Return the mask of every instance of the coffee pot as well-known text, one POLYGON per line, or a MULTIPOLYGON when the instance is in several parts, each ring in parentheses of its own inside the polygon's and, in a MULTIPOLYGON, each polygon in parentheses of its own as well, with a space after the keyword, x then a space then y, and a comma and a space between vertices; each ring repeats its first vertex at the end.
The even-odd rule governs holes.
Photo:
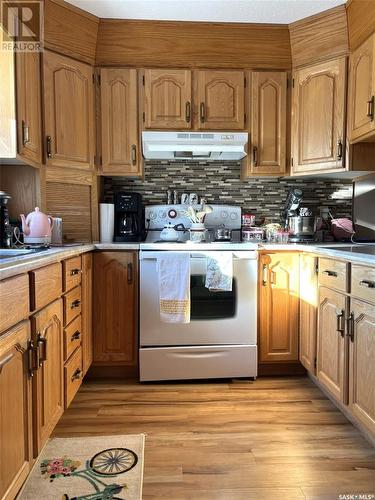
POLYGON ((24 244, 36 244, 49 245, 51 241, 51 237, 52 229, 54 222, 53 218, 47 215, 40 211, 40 210, 37 206, 34 211, 30 213, 26 216, 23 214, 20 215, 22 223, 22 231, 24 235, 24 244))

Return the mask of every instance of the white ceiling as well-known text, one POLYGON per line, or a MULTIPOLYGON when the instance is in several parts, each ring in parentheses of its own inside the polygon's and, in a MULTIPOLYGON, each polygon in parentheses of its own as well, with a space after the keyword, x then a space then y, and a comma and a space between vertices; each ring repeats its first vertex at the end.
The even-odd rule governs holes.
POLYGON ((160 20, 195 21, 256 23, 268 23, 287 24, 303 18, 345 3, 345 0, 67 0, 68 2, 101 18, 160 20))

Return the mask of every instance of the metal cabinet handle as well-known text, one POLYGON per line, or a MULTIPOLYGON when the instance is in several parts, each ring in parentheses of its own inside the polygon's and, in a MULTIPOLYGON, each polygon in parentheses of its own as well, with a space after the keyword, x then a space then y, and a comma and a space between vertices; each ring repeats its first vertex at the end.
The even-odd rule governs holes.
POLYGON ((322 274, 328 276, 333 277, 337 277, 337 273, 333 271, 327 270, 326 270, 322 272, 322 274))
POLYGON ((14 355, 13 353, 9 353, 9 354, 5 356, 1 359, 0 360, 0 373, 5 365, 9 362, 10 362, 14 355))
POLYGON ((71 276, 74 276, 79 274, 83 272, 80 269, 76 268, 74 269, 72 269, 70 273, 71 276))
POLYGON ((81 334, 79 330, 78 330, 74 332, 71 337, 71 341, 78 340, 80 338, 81 334))
POLYGON ((46 152, 47 158, 51 158, 53 157, 52 152, 52 138, 51 136, 47 136, 46 139, 46 152))
POLYGON ((133 267, 132 263, 128 263, 127 268, 127 280, 128 284, 132 284, 133 280, 133 267))
POLYGON ((275 271, 271 271, 270 276, 270 280, 271 284, 275 285, 276 283, 276 273, 275 271))
POLYGON ((341 139, 340 139, 337 144, 337 159, 338 161, 342 160, 343 154, 343 147, 341 139))
POLYGON ((202 102, 200 104, 200 119, 201 123, 204 123, 205 121, 205 104, 206 103, 202 102))
POLYGON ((22 140, 23 146, 25 146, 30 142, 29 137, 29 125, 28 127, 23 119, 22 122, 22 140))
POLYGON ((47 361, 47 341, 46 337, 42 337, 39 333, 37 340, 37 352, 38 366, 41 367, 43 362, 47 361))
POLYGON ((74 300, 71 304, 71 309, 74 309, 79 307, 81 303, 82 302, 78 299, 74 300))
POLYGON ((135 166, 137 162, 137 149, 136 145, 133 144, 131 147, 131 161, 133 166, 135 166))
POLYGON ((253 165, 255 168, 258 164, 258 150, 257 146, 253 146, 253 165))
POLYGON ((262 284, 263 286, 267 286, 268 280, 268 269, 266 264, 263 264, 262 269, 262 284))
POLYGON ((34 342, 30 340, 28 344, 28 368, 29 374, 32 378, 34 374, 34 371, 37 371, 39 367, 38 350, 34 342))
POLYGON ((340 333, 341 337, 344 337, 345 333, 345 320, 344 311, 342 310, 338 313, 337 314, 337 332, 340 333))
POLYGON ((71 378, 71 380, 72 382, 77 379, 81 378, 81 375, 82 371, 79 367, 78 369, 76 369, 71 378))
POLYGON ((187 123, 190 123, 191 119, 191 105, 190 101, 188 101, 186 102, 185 113, 185 118, 187 123))
POLYGON ((375 96, 372 96, 370 100, 368 101, 367 102, 367 117, 369 117, 371 121, 374 119, 374 106, 375 96))
POLYGON ((367 288, 375 288, 375 282, 373 281, 365 280, 361 280, 359 283, 359 285, 367 288))
POLYGON ((352 342, 354 342, 355 330, 354 313, 350 313, 350 314, 347 318, 347 334, 352 342))

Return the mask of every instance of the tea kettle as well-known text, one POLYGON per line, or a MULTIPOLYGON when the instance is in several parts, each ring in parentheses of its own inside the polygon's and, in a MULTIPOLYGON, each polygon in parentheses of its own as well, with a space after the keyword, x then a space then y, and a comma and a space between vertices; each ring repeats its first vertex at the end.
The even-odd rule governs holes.
POLYGON ((181 231, 185 232, 186 229, 182 223, 175 225, 171 224, 173 223, 169 223, 164 226, 164 227, 160 234, 160 240, 168 242, 177 242, 179 239, 179 231, 181 231))
POLYGON ((34 211, 30 213, 26 216, 23 214, 20 215, 22 223, 22 229, 24 236, 24 243, 29 244, 38 244, 49 245, 51 241, 51 234, 54 221, 52 217, 47 215, 40 211, 40 210, 37 206, 34 211))

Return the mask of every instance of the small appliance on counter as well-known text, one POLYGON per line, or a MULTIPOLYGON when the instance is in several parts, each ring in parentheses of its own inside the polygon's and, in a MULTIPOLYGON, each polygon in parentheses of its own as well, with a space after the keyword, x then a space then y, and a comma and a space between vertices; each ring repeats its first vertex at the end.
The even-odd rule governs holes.
POLYGON ((22 225, 22 230, 24 237, 24 243, 27 245, 49 245, 51 242, 52 229, 54 224, 54 220, 51 216, 44 214, 37 206, 34 211, 25 216, 24 214, 20 214, 22 225))
POLYGON ((141 195, 138 193, 116 192, 114 197, 115 213, 114 238, 114 242, 138 242, 143 240, 145 235, 144 224, 144 214, 141 195))
POLYGON ((291 188, 288 193, 284 209, 282 215, 285 223, 285 227, 289 234, 289 241, 293 243, 297 243, 310 242, 314 241, 316 228, 316 217, 313 216, 311 210, 307 208, 299 208, 302 200, 303 192, 299 189, 291 188))
POLYGON ((375 206, 375 174, 371 174, 357 179, 354 183, 352 209, 354 229, 355 232, 354 237, 355 241, 362 242, 375 242, 375 214, 374 210, 375 206))
POLYGON ((8 209, 7 205, 9 200, 11 196, 3 191, 0 191, 0 248, 11 248, 12 235, 11 226, 10 226, 8 209))

